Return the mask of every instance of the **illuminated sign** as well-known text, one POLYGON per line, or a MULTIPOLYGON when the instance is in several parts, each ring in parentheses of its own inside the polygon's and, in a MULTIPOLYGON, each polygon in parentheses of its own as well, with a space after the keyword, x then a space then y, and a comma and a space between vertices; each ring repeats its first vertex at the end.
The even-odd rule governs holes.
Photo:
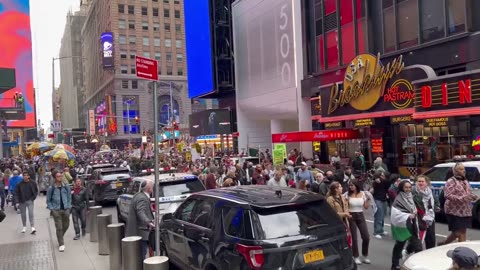
POLYGON ((327 115, 329 115, 339 108, 348 104, 353 108, 360 111, 364 111, 373 107, 384 93, 384 89, 387 82, 396 75, 402 72, 404 68, 404 63, 401 55, 385 66, 381 63, 379 53, 376 58, 374 55, 366 54, 361 54, 354 58, 345 71, 345 76, 343 84, 343 90, 340 90, 338 83, 331 88, 327 115))
POLYGON ((456 86, 451 88, 458 89, 457 94, 458 92, 458 101, 453 101, 449 100, 449 92, 447 83, 441 83, 441 90, 435 92, 441 92, 436 95, 433 95, 432 92, 433 91, 431 86, 422 86, 421 91, 421 104, 423 108, 427 108, 431 107, 434 102, 439 102, 441 99, 441 104, 444 106, 448 106, 450 102, 457 103, 461 104, 472 103, 471 82, 471 79, 466 80, 459 80, 456 86))
POLYGON ((359 130, 323 130, 321 131, 292 132, 286 133, 272 134, 272 143, 277 143, 300 142, 310 142, 331 141, 340 140, 357 139, 359 135, 359 130))
POLYGON ((472 141, 472 146, 475 151, 480 151, 480 135, 478 135, 475 140, 472 141))
POLYGON ((390 120, 391 124, 395 124, 410 123, 414 123, 415 121, 412 116, 413 115, 407 115, 405 116, 395 116, 390 118, 390 120))
POLYGON ((383 96, 385 102, 391 102, 393 106, 397 109, 403 109, 408 108, 414 99, 415 95, 414 88, 412 84, 408 81, 404 79, 398 79, 392 84, 390 88, 386 90, 386 92, 383 96))
POLYGON ((372 144, 371 152, 374 153, 383 153, 383 138, 378 138, 374 139, 371 139, 371 146, 372 144))
POLYGON ((364 127, 371 126, 375 125, 375 120, 372 118, 368 118, 366 119, 359 119, 354 121, 354 127, 364 127))
POLYGON ((103 67, 105 68, 109 68, 113 67, 113 62, 114 56, 113 54, 114 50, 113 33, 111 32, 103 32, 101 36, 101 43, 103 55, 102 58, 103 67))
POLYGON ((440 118, 432 118, 424 119, 424 123, 426 127, 443 127, 448 126, 449 121, 449 117, 442 117, 440 118))
POLYGON ((343 121, 338 121, 336 122, 330 122, 324 123, 325 129, 334 129, 343 128, 343 121))

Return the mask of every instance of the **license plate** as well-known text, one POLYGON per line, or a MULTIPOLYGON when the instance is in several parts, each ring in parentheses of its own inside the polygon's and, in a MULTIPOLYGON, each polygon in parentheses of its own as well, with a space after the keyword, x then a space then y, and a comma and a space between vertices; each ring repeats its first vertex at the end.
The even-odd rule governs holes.
POLYGON ((116 189, 117 187, 117 183, 112 183, 111 186, 112 189, 116 189))
POLYGON ((324 254, 323 250, 315 250, 308 252, 304 254, 304 259, 305 263, 310 263, 319 261, 324 260, 324 254))
POLYGON ((122 183, 121 182, 117 182, 116 185, 116 187, 122 187, 122 183))

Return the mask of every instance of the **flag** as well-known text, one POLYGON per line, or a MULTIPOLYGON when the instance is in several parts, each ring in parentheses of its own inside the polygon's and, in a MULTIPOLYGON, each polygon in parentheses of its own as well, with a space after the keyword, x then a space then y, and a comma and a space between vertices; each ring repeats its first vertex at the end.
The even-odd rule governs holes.
POLYGON ((391 227, 392 235, 393 239, 394 239, 398 241, 405 241, 411 238, 412 235, 410 231, 407 227, 407 222, 410 214, 406 213, 405 213, 394 207, 392 207, 391 210, 391 227))

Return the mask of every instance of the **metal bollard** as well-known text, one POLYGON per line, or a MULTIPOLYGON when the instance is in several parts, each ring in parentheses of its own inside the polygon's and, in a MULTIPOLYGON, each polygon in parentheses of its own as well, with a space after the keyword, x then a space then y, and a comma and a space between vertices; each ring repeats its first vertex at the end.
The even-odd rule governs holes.
POLYGON ((97 221, 97 215, 102 214, 102 207, 100 206, 95 206, 90 208, 89 216, 90 220, 89 222, 90 226, 90 242, 97 242, 98 240, 97 221))
POLYGON ((169 258, 164 256, 153 256, 155 257, 146 258, 143 263, 144 270, 168 270, 169 268, 169 258))
POLYGON ((109 255, 110 251, 109 250, 107 231, 107 226, 112 223, 112 215, 110 214, 99 214, 101 215, 97 215, 97 221, 98 243, 98 254, 101 255, 109 255))
POLYGON ((129 236, 131 237, 126 237, 122 239, 122 264, 123 270, 142 270, 142 261, 141 246, 141 242, 142 238, 139 236, 129 236))
POLYGON ((95 206, 95 202, 93 200, 89 200, 88 202, 87 209, 87 220, 86 229, 85 229, 88 234, 90 231, 90 219, 91 219, 89 215, 90 211, 89 209, 94 206, 95 206))
POLYGON ((125 230, 125 225, 122 223, 118 223, 114 224, 107 225, 107 233, 110 252, 109 260, 110 266, 110 270, 117 270, 121 269, 122 263, 122 238, 124 238, 125 230))

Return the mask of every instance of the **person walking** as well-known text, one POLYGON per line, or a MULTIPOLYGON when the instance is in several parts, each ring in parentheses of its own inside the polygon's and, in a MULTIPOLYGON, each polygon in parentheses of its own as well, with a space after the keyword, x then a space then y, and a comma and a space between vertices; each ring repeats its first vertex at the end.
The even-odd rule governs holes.
POLYGON ((26 233, 26 224, 27 218, 26 213, 28 208, 28 216, 31 227, 31 234, 35 234, 36 230, 34 226, 34 201, 38 194, 38 188, 35 182, 30 180, 30 176, 26 170, 23 174, 23 180, 16 185, 15 193, 15 197, 16 207, 20 210, 22 223, 23 227, 21 233, 26 233))
POLYGON ((440 242, 439 245, 448 244, 458 239, 458 242, 462 242, 466 241, 466 234, 467 228, 470 228, 472 223, 472 202, 478 201, 479 197, 471 192, 471 188, 466 176, 466 171, 464 165, 461 163, 457 163, 453 168, 453 177, 447 180, 444 189, 444 193, 445 201, 444 210, 447 218, 448 228, 451 233, 444 242, 440 242))
POLYGON ((352 218, 349 218, 349 222, 352 238, 352 248, 354 259, 356 264, 359 265, 363 263, 369 264, 372 262, 368 259, 369 239, 369 233, 366 221, 364 214, 364 209, 368 209, 371 203, 369 199, 366 194, 362 190, 362 185, 356 180, 351 180, 348 185, 348 191, 346 195, 349 207, 349 212, 352 218), (358 240, 357 227, 362 239, 362 257, 359 256, 358 240))
POLYGON ((426 176, 422 175, 417 176, 415 185, 412 191, 413 196, 418 212, 419 217, 421 217, 419 224, 420 230, 426 232, 424 237, 426 249, 434 248, 436 244, 435 227, 435 209, 438 209, 438 203, 433 194, 431 187, 430 179, 426 176))
POLYGON ((69 218, 72 205, 71 199, 72 199, 70 187, 63 182, 63 176, 61 172, 57 171, 53 174, 55 183, 48 188, 46 197, 47 199, 47 207, 52 213, 56 230, 56 234, 60 252, 64 252, 65 250, 64 236, 69 227, 69 218))
POLYGON ((422 245, 419 236, 419 232, 417 210, 413 197, 412 190, 412 184, 407 180, 403 180, 398 187, 399 192, 392 206, 391 217, 391 222, 392 238, 396 241, 392 253, 392 264, 391 269, 394 270, 400 269, 400 264, 399 264, 405 244, 409 241, 409 245, 407 247, 407 253, 415 253, 422 250, 422 245))
POLYGON ((134 195, 130 205, 127 223, 127 236, 140 236, 142 239, 141 244, 142 258, 145 259, 149 244, 149 239, 151 230, 155 228, 154 217, 150 205, 150 197, 153 191, 154 182, 150 180, 147 180, 141 183, 141 191, 134 195))
POLYGON ((78 240, 80 237, 80 224, 81 226, 81 232, 84 237, 86 233, 86 213, 88 201, 86 189, 83 187, 81 178, 77 178, 73 189, 71 193, 72 209, 72 218, 75 232, 75 236, 73 240, 78 240))
POLYGON ((5 204, 7 192, 6 191, 6 184, 5 179, 2 172, 0 171, 0 206, 0 210, 4 211, 5 204))
POLYGON ((22 181, 22 177, 19 172, 17 169, 13 170, 13 176, 10 178, 9 183, 9 188, 11 192, 12 196, 12 204, 14 207, 15 211, 17 211, 17 213, 20 213, 20 211, 17 206, 16 197, 15 190, 16 192, 16 186, 22 181))
POLYGON ((326 200, 328 204, 332 207, 342 220, 346 228, 348 233, 351 233, 349 224, 349 220, 352 216, 349 211, 349 207, 348 202, 343 195, 342 185, 338 182, 335 181, 330 184, 329 189, 326 200))
POLYGON ((387 204, 387 196, 388 190, 390 186, 390 182, 386 178, 385 172, 377 172, 374 177, 373 188, 373 194, 372 194, 376 204, 377 210, 374 215, 374 236, 378 239, 382 239, 382 236, 388 235, 384 230, 384 217, 385 217, 388 205, 387 204))

